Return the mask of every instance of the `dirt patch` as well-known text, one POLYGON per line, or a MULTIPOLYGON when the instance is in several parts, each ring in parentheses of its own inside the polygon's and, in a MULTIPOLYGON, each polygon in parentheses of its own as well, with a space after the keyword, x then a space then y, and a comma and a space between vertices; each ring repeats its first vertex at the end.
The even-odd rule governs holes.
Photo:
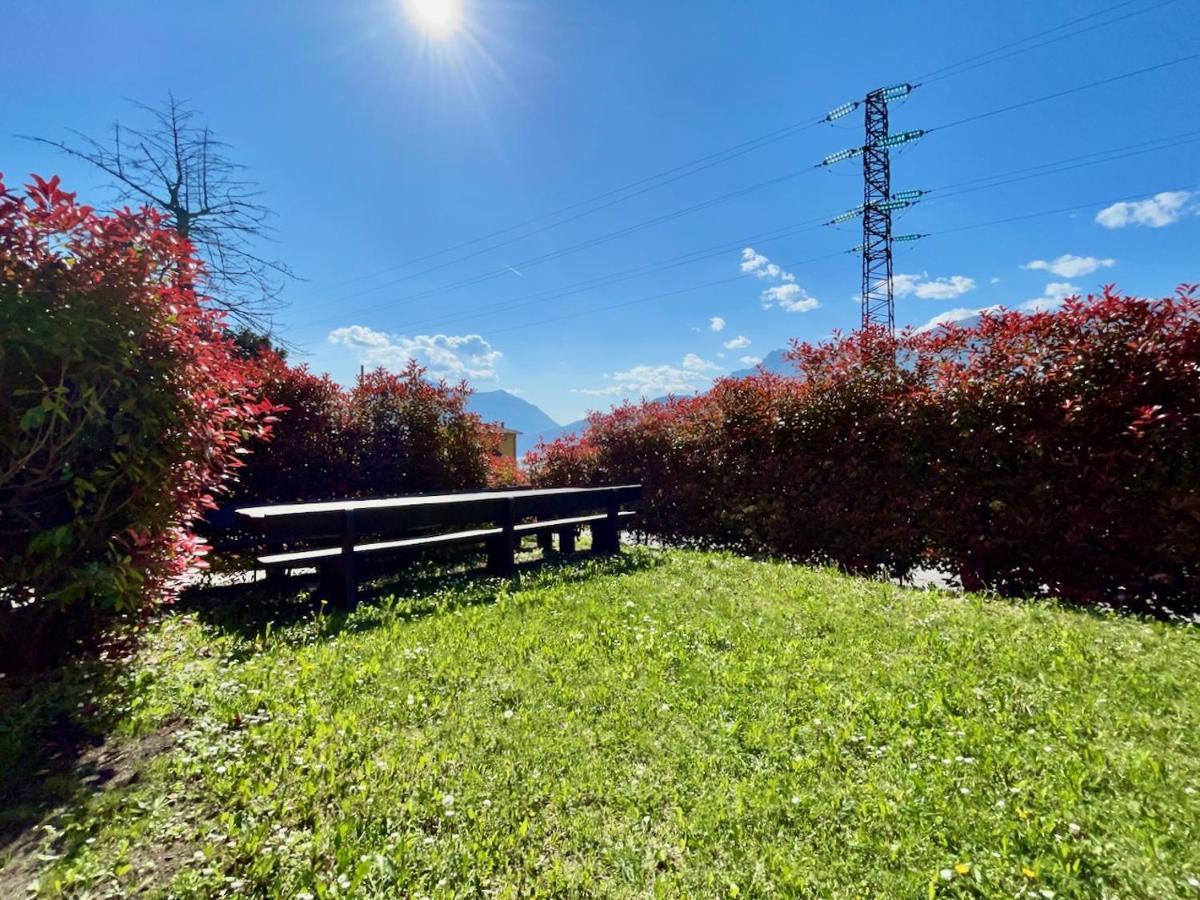
POLYGON ((90 749, 81 756, 76 767, 76 773, 82 783, 96 790, 111 790, 126 786, 136 781, 143 766, 150 759, 170 750, 175 744, 174 734, 179 728, 182 721, 173 716, 161 725, 158 730, 128 743, 116 744, 107 741, 90 749))
MULTIPOLYGON (((173 748, 180 721, 173 717, 154 732, 132 741, 103 740, 68 721, 57 723, 45 732, 42 743, 46 766, 35 774, 34 779, 18 797, 12 798, 15 819, 0 833, 0 897, 22 897, 51 860, 52 850, 47 841, 45 827, 67 810, 85 804, 96 794, 125 788, 137 781, 149 760, 173 748)), ((167 850, 165 856, 182 852, 167 850)))

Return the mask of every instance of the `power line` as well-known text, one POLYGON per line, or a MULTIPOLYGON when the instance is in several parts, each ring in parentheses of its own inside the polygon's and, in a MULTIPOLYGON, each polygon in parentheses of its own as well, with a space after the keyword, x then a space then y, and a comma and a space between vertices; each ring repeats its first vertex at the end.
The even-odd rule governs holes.
MULTIPOLYGON (((451 324, 477 317, 511 312, 516 309, 551 301, 622 282, 722 255, 751 242, 760 242, 762 238, 751 237, 677 257, 665 265, 651 264, 654 268, 638 267, 635 274, 618 273, 621 277, 593 279, 584 287, 569 286, 569 289, 553 290, 521 300, 507 301, 480 307, 447 317, 436 317, 401 323, 394 328, 401 331, 429 324, 451 324)), ((948 187, 963 188, 949 194, 940 195, 941 188, 930 189, 929 193, 939 193, 936 199, 989 189, 1020 181, 1146 153, 1156 152, 1200 141, 1200 131, 1183 134, 1190 140, 1177 140, 1164 146, 1155 147, 1070 165, 1049 172, 1033 171, 1098 155, 1093 153, 1001 174, 1015 176, 998 183, 986 183, 999 176, 985 176, 973 181, 959 182, 948 187)), ((774 235, 771 241, 816 229, 812 226, 790 228, 787 232, 774 235)), ((805 263, 841 255, 835 253, 807 260, 783 263, 782 268, 792 268, 805 263)), ((1150 143, 1161 143, 1162 139, 1099 152, 1109 154, 1150 143)))
POLYGON ((331 287, 336 288, 366 280, 438 257, 529 226, 628 191, 633 191, 604 204, 543 226, 476 252, 368 289, 372 291, 382 289, 500 248, 579 219, 744 155, 759 148, 794 135, 820 124, 820 119, 794 123, 720 151, 558 209, 454 245, 360 276, 337 283, 331 287))
MULTIPOLYGON (((893 281, 893 212, 911 206, 929 191, 917 189, 892 194, 890 150, 937 131, 1026 107, 1165 68, 1200 56, 1194 54, 1181 58, 979 113, 936 128, 889 132, 889 103, 909 96, 916 86, 906 83, 870 91, 863 100, 843 104, 827 114, 827 121, 837 120, 861 106, 864 110, 865 140, 861 147, 845 149, 826 156, 820 165, 829 166, 861 155, 863 176, 863 204, 833 218, 826 224, 833 225, 860 216, 862 220, 862 241, 854 250, 861 254, 861 327, 879 326, 893 334, 895 326, 893 281)), ((897 240, 915 241, 926 235, 908 233, 897 240)), ((1023 179, 1017 176, 1006 181, 993 179, 993 187, 1023 179)), ((1053 172, 1047 171, 1029 177, 1040 177, 1053 172)))
POLYGON ((940 125, 926 130, 926 134, 947 129, 1048 101, 1153 72, 1186 62, 1200 58, 1200 53, 1195 53, 1168 61, 1095 81, 1064 90, 1029 99, 940 125))
MULTIPOLYGON (((742 196, 780 184, 822 167, 823 163, 808 168, 792 171, 657 217, 652 218, 551 252, 517 262, 518 268, 527 268, 571 254, 714 206, 742 196)), ((1200 57, 1200 53, 1188 56, 1103 79, 1084 85, 1026 100, 931 129, 906 132, 890 137, 894 142, 907 136, 918 137, 993 115, 1044 102, 1081 91, 1151 72, 1200 57)), ((508 267, 497 270, 439 288, 434 288, 396 301, 412 300, 460 287, 470 286, 508 274, 508 267)))
MULTIPOLYGON (((822 167, 822 163, 811 167, 792 171, 651 219, 535 257, 517 262, 518 267, 529 267, 598 245, 726 202, 730 200, 780 184, 822 167)), ((1033 98, 930 129, 907 132, 891 136, 892 146, 896 146, 909 136, 914 138, 969 122, 1040 103, 1158 70, 1200 57, 1197 53, 1072 88, 1033 98)), ((507 267, 469 281, 473 283, 507 274, 507 267)))
MULTIPOLYGON (((739 274, 674 290, 650 295, 601 307, 595 307, 516 326, 488 330, 489 335, 524 329, 533 325, 540 325, 631 306, 657 299, 679 295, 708 287, 716 286, 755 277, 749 273, 739 273, 739 274)), ((781 264, 783 268, 791 268, 817 261, 834 258, 844 254, 840 251, 781 264)))
POLYGON ((365 280, 441 256, 453 251, 476 245, 491 238, 503 235, 589 204, 643 183, 668 175, 683 169, 687 171, 578 213, 481 249, 475 252, 408 275, 384 285, 378 285, 368 290, 378 290, 444 268, 526 239, 580 219, 719 164, 741 156, 769 143, 788 137, 821 123, 817 121, 797 123, 732 148, 735 152, 726 151, 713 155, 721 158, 706 162, 713 157, 701 158, 705 165, 687 164, 574 204, 514 226, 510 226, 438 251, 341 283, 343 285, 365 280))
MULTIPOLYGON (((931 189, 929 193, 936 193, 935 201, 981 189, 997 187, 1017 182, 1078 169, 1090 166, 1174 148, 1200 142, 1200 132, 1191 132, 1188 139, 1176 141, 1159 146, 1133 150, 1115 155, 1107 155, 1102 158, 1092 159, 1042 171, 1034 171, 1030 174, 1020 174, 1035 169, 1045 169, 1047 164, 992 176, 986 180, 995 182, 979 187, 972 187, 945 193, 940 189, 931 189), (1012 175, 1019 177, 1005 177, 1012 175)), ((1130 145, 1136 147, 1142 145, 1130 145)))
POLYGON ((941 67, 918 77, 915 81, 923 85, 932 84, 945 78, 954 77, 982 66, 1086 33, 1134 17, 1139 16, 1177 1, 1165 0, 1155 5, 1143 8, 1109 20, 997 56, 1001 52, 1060 31, 1143 1, 1139 0, 1124 0, 1116 4, 1044 30, 941 67))
MULTIPOLYGON (((1144 200, 1152 198, 1163 191, 1155 191, 1130 198, 1126 195, 1097 200, 1085 203, 1027 214, 1018 215, 931 232, 928 236, 938 236, 1000 224, 1004 224, 1064 212, 1069 212, 1102 204, 1111 204, 1116 202, 1144 200)), ((1167 189, 1169 191, 1189 191, 1197 188, 1196 183, 1185 186, 1167 189)))
POLYGON ((1035 165, 919 191, 923 204, 1001 186, 1133 157, 1167 150, 1200 142, 1200 131, 1192 131, 1165 138, 1161 138, 1035 165), (925 200, 926 195, 935 195, 932 200, 925 200))
MULTIPOLYGON (((532 321, 499 329, 488 329, 489 336, 502 333, 523 330, 572 318, 613 310, 723 284, 751 277, 747 272, 738 275, 657 294, 649 295, 620 303, 532 321)), ((1127 200, 1149 199, 1162 191, 1155 191, 1130 198, 1128 193, 1120 196, 1094 200, 1083 203, 1025 214, 984 221, 933 232, 926 236, 939 236, 969 230, 1020 221, 1127 200)), ((842 251, 804 260, 782 263, 782 268, 793 268, 811 262, 843 255, 842 251)), ((1177 191, 1195 189, 1198 185, 1193 184, 1169 189, 1177 191)))
POLYGON ((1190 143, 1200 137, 1200 129, 1103 150, 1095 151, 1046 163, 1042 163, 992 175, 943 185, 929 190, 938 192, 942 196, 949 196, 943 192, 993 179, 1017 175, 1045 168, 1079 162, 1071 169, 1161 150, 1190 143), (1111 154, 1123 154, 1118 157, 1111 154))
MULTIPOLYGON (((658 261, 637 266, 607 275, 598 276, 568 285, 563 288, 548 289, 526 297, 497 302, 465 311, 469 315, 502 311, 536 302, 559 298, 599 287, 603 287, 721 255, 753 243, 773 241, 818 228, 822 223, 820 219, 812 219, 788 224, 779 228, 747 235, 737 240, 724 242, 658 261)), ((402 323, 396 327, 407 328, 434 322, 446 322, 447 318, 436 317, 402 323)), ((309 327, 331 321, 341 321, 345 315, 302 323, 299 327, 309 327)), ((367 312, 393 305, 392 300, 355 311, 367 312)))
MULTIPOLYGON (((527 268, 606 243, 637 232, 785 182, 821 167, 835 157, 828 157, 823 162, 807 168, 791 171, 662 215, 658 216, 537 256, 517 261, 516 267, 527 268)), ((977 120, 1155 71, 1200 57, 1200 53, 1187 56, 1136 70, 994 109, 926 130, 906 133, 912 137, 919 137, 977 120)), ((510 267, 504 266, 494 270, 431 288, 400 298, 393 298, 374 308, 417 300, 465 287, 469 287, 510 274, 510 267)), ((475 253, 405 277, 396 282, 386 283, 346 297, 336 298, 333 302, 384 289, 402 281, 479 255, 493 248, 486 248, 475 253)), ((343 318, 347 310, 342 309, 337 316, 304 323, 304 327, 343 318)), ((851 155, 858 151, 843 151, 851 155)), ((367 311, 361 308, 352 312, 367 311)))
POLYGON ((602 288, 724 255, 753 243, 771 242, 807 231, 817 230, 822 223, 817 220, 811 220, 806 224, 799 223, 769 237, 751 237, 729 242, 675 258, 663 263, 637 267, 613 276, 602 276, 559 289, 550 289, 528 297, 499 302, 482 307, 478 307, 447 317, 435 317, 401 323, 393 327, 401 331, 434 323, 440 325, 469 320, 476 317, 510 312, 515 309, 547 302, 602 288))
MULTIPOLYGON (((568 297, 717 257, 750 244, 772 242, 816 229, 828 222, 821 217, 746 236, 665 259, 594 277, 559 288, 547 289, 525 297, 512 298, 479 306, 448 316, 436 316, 402 322, 392 327, 401 331, 432 324, 443 325, 499 314, 568 297)), ((1157 152, 1200 141, 1200 130, 1089 153, 931 188, 922 193, 936 194, 934 200, 997 187, 1016 182, 1152 152, 1157 152)), ((389 300, 372 308, 379 308, 392 305, 389 300)), ((310 327, 319 321, 304 324, 310 327)))
MULTIPOLYGON (((1046 102, 1076 93, 1156 71, 1185 62, 1200 58, 1200 52, 1161 63, 1112 76, 1067 89, 1046 94, 996 108, 926 129, 917 129, 892 136, 895 142, 892 146, 924 137, 934 133, 993 116, 1046 102)), ((866 147, 853 147, 828 156, 818 165, 827 166, 852 159, 862 154, 866 147)), ((905 83, 886 90, 908 89, 906 95, 920 85, 905 83)), ((861 105, 861 100, 838 108, 854 109, 861 105)))
MULTIPOLYGON (((770 187, 774 187, 805 174, 815 171, 820 167, 815 165, 785 173, 668 213, 664 214, 536 256, 516 261, 513 266, 519 269, 526 269, 650 228, 770 187)), ((384 306, 416 300, 464 287, 468 287, 511 274, 510 268, 506 266, 402 297, 390 299, 379 305, 384 306)), ((347 297, 337 298, 334 302, 392 286, 396 283, 387 283, 347 297)), ((434 268, 439 269, 462 260, 456 260, 434 268)), ((332 317, 326 317, 323 321, 332 321, 332 317)), ((337 318, 341 318, 344 313, 344 308, 337 318)), ((309 321, 306 325, 318 324, 309 321)))
MULTIPOLYGON (((414 322, 403 323, 395 327, 401 330, 432 323, 447 324, 472 318, 477 315, 487 315, 510 312, 516 309, 564 297, 616 283, 620 281, 626 281, 635 276, 626 276, 615 279, 611 282, 605 281, 575 290, 566 290, 561 293, 555 292, 550 292, 538 298, 517 302, 497 304, 488 309, 478 308, 451 317, 427 319, 414 322)), ((702 256, 691 254, 684 255, 691 258, 678 257, 684 261, 678 262, 671 261, 668 265, 657 266, 648 272, 644 272, 640 274, 647 274, 696 262, 728 252, 732 248, 736 248, 744 245, 752 240, 758 242, 756 238, 751 237, 712 249, 717 252, 707 252, 702 256)), ((831 258, 842 255, 845 251, 818 256, 803 260, 791 261, 779 264, 785 269, 794 268, 807 263, 831 258)), ((673 296, 681 292, 677 290, 654 295, 638 300, 625 302, 609 307, 602 307, 598 309, 618 308, 647 300, 665 296, 673 296)), ((740 275, 706 283, 681 290, 683 292, 726 283, 738 280, 744 276, 740 275)), ((951 232, 959 229, 950 229, 921 235, 922 238, 951 232)), ((1000 185, 988 184, 980 184, 979 186, 968 190, 985 190, 1000 185)), ((576 315, 588 314, 586 310, 576 314, 570 314, 555 318, 554 321, 564 318, 572 318, 576 315)), ((1064 210, 1051 210, 1033 215, 1037 216, 1049 214, 1064 210)), ((797 228, 796 232, 813 230, 812 226, 797 228)), ((1083 204, 1079 206, 1065 208, 1069 211, 1093 204, 1083 204)), ((1182 141, 1169 146, 1178 146, 1192 141, 1182 141)), ((777 234, 776 238, 791 236, 791 234, 777 234)), ((993 176, 986 176, 976 181, 986 181, 993 176)), ((488 329, 488 334, 497 333, 497 329, 488 329)), ((1039 172, 1027 177, 1039 177, 1039 172)), ((1168 149, 1171 147, 1162 147, 1154 149, 1168 149)), ((512 329, 504 328, 499 331, 507 331, 512 329)), ((1114 200, 1094 202, 1116 202, 1114 200)), ((968 193, 967 189, 958 193, 968 193)), ((969 227, 982 227, 982 225, 975 225, 969 227)), ((960 186, 969 182, 960 182, 960 186)), ((1143 152, 1153 152, 1151 149, 1143 152)), ((1194 140, 1200 140, 1199 136, 1194 140)), ((593 282, 598 280, 593 278, 593 282)))
MULTIPOLYGON (((462 258, 406 276, 390 283, 373 287, 369 291, 379 290, 553 229, 747 154, 764 146, 795 135, 823 122, 824 118, 798 121, 726 148, 532 218, 388 267, 334 284, 330 289, 351 285, 443 256, 569 213, 575 214, 548 224, 462 258), (605 200, 610 201, 577 214, 577 210, 605 200)), ((1001 56, 985 58, 1034 39, 1060 31, 1140 1, 1125 1, 948 65, 922 76, 926 83, 962 74, 975 68, 1101 27, 1148 12, 1176 1, 1167 0, 1155 5, 1001 56), (975 64, 954 71, 968 63, 975 64)))

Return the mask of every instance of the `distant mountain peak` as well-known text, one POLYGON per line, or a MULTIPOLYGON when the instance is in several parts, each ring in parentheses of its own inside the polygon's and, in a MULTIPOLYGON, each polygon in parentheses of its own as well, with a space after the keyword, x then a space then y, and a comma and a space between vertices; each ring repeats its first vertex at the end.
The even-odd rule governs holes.
POLYGON ((517 431, 517 451, 519 457, 543 439, 550 440, 561 435, 568 426, 561 425, 533 403, 505 390, 498 389, 487 391, 475 391, 468 399, 467 408, 486 422, 501 424, 505 427, 517 431))
MULTIPOLYGON (((543 441, 549 443, 561 437, 582 433, 586 425, 585 419, 561 425, 533 403, 503 389, 473 392, 467 402, 468 410, 477 414, 486 422, 500 424, 517 432, 517 450, 519 458, 543 441)), ((787 349, 776 349, 767 354, 760 366, 770 372, 783 375, 796 375, 795 366, 786 358, 787 349)), ((732 371, 728 377, 739 378, 757 374, 759 366, 732 371)), ((662 402, 668 397, 660 397, 651 402, 662 402)), ((691 394, 678 394, 682 397, 691 394)))
POLYGON ((758 366, 732 371, 728 377, 737 378, 747 377, 757 374, 760 368, 779 375, 796 375, 797 371, 795 365, 785 357, 790 351, 783 349, 776 349, 767 354, 758 366))

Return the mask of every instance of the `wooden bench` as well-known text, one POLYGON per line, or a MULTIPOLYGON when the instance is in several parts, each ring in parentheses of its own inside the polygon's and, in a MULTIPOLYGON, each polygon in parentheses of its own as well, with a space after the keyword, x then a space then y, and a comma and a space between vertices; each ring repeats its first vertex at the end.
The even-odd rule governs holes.
POLYGON ((522 536, 536 534, 543 549, 550 549, 557 534, 560 552, 574 552, 577 529, 587 525, 591 531, 593 553, 608 554, 618 553, 620 528, 634 513, 621 507, 641 499, 641 485, 627 485, 611 487, 519 490, 412 496, 365 500, 255 506, 236 511, 263 532, 266 545, 304 544, 303 549, 284 549, 257 557, 272 579, 285 576, 290 569, 317 566, 335 603, 350 604, 357 594, 359 558, 410 555, 432 549, 481 544, 487 547, 489 573, 508 577, 515 571, 515 550, 522 536))

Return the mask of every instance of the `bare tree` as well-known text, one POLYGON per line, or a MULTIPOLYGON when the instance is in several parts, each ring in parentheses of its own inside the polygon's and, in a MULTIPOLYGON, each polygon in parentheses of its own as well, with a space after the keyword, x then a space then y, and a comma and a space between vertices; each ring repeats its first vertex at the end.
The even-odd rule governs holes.
POLYGON ((270 210, 260 202, 258 184, 244 177, 245 167, 228 159, 228 145, 216 139, 208 127, 197 122, 197 112, 186 102, 169 93, 165 105, 157 108, 133 101, 133 105, 151 118, 146 129, 132 129, 115 122, 111 139, 102 142, 72 129, 73 142, 37 137, 26 138, 52 147, 94 166, 113 178, 116 203, 154 206, 166 215, 168 225, 194 244, 210 271, 205 292, 214 304, 242 324, 270 332, 271 313, 280 306, 279 296, 285 281, 296 277, 284 263, 258 254, 255 247, 270 238, 270 210))

